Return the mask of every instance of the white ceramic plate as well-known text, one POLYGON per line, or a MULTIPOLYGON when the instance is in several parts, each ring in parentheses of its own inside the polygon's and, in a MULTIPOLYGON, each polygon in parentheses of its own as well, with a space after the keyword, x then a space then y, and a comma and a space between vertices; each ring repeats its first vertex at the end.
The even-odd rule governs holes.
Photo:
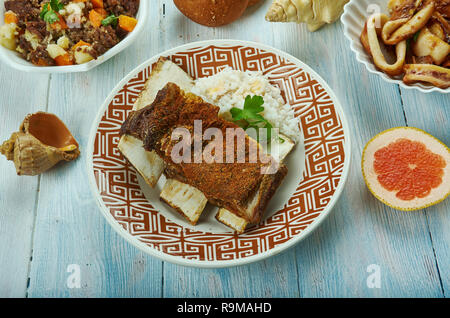
POLYGON ((254 262, 276 254, 296 244, 314 230, 330 212, 341 193, 349 170, 350 154, 350 135, 345 116, 337 98, 325 82, 309 67, 294 57, 273 48, 255 43, 230 40, 216 40, 188 44, 165 52, 149 60, 134 70, 119 83, 106 100, 93 124, 87 151, 88 173, 93 192, 102 213, 113 228, 129 242, 149 254, 173 263, 199 267, 224 267, 254 262), (193 227, 168 206, 160 202, 159 196, 164 180, 163 176, 155 189, 150 188, 121 154, 117 147, 120 127, 129 114, 155 63, 162 56, 167 57, 179 65, 194 78, 206 77, 215 74, 226 66, 243 71, 249 70, 262 72, 272 84, 278 86, 286 100, 292 107, 299 122, 304 141, 288 158, 287 165, 290 172, 273 198, 261 223, 248 229, 240 236, 214 218, 217 208, 210 207, 205 210, 197 226, 193 227))
MULTIPOLYGON (((84 64, 67 66, 56 66, 42 67, 36 66, 22 58, 17 52, 6 49, 0 45, 0 59, 5 63, 18 70, 28 72, 51 73, 62 73, 83 72, 91 70, 114 56, 132 44, 140 34, 146 24, 149 13, 149 1, 140 1, 140 7, 137 15, 138 23, 133 31, 120 42, 101 56, 96 59, 84 64)), ((3 20, 5 9, 4 4, 5 0, 0 0, 0 25, 4 25, 4 18, 3 20)))
POLYGON ((416 89, 424 93, 438 92, 443 93, 450 93, 450 88, 444 89, 419 83, 408 85, 403 82, 401 78, 392 77, 378 70, 375 66, 370 56, 365 51, 360 41, 360 36, 367 18, 375 12, 388 13, 387 5, 389 0, 351 0, 344 8, 344 12, 341 18, 344 28, 344 34, 349 41, 351 50, 355 53, 357 61, 365 65, 366 69, 371 73, 376 74, 387 82, 400 85, 402 88, 409 89, 416 89))

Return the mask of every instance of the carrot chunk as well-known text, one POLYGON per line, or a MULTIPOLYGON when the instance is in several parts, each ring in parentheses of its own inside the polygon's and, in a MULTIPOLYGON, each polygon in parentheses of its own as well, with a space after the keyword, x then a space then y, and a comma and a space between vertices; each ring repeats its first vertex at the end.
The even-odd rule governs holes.
POLYGON ((101 26, 102 24, 102 20, 107 16, 103 15, 103 12, 101 12, 97 11, 99 10, 94 9, 89 12, 89 19, 92 25, 97 28, 101 26))
POLYGON ((79 42, 75 44, 72 48, 72 50, 75 50, 79 47, 84 46, 88 46, 92 45, 88 43, 81 40, 79 42))
POLYGON ((5 13, 4 20, 5 24, 15 23, 16 24, 18 23, 18 19, 17 15, 13 12, 12 11, 8 11, 5 13))
POLYGON ((72 57, 67 53, 66 54, 57 56, 55 59, 56 64, 59 66, 74 65, 72 57))
POLYGON ((128 32, 132 32, 136 26, 138 22, 135 18, 129 17, 124 15, 120 15, 119 18, 119 27, 124 30, 128 32))
POLYGON ((96 8, 102 8, 104 7, 103 0, 92 0, 93 7, 96 8))

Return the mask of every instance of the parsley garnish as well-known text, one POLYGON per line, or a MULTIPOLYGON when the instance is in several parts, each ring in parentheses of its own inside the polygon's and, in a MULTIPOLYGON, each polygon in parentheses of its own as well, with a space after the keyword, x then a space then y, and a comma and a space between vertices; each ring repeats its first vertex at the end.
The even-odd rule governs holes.
POLYGON ((102 25, 105 26, 111 25, 115 27, 117 26, 118 22, 118 17, 117 17, 113 14, 112 14, 101 21, 102 25))
POLYGON ((245 100, 243 109, 241 109, 234 107, 230 110, 233 120, 238 125, 245 130, 252 128, 256 130, 259 140, 259 128, 267 128, 267 140, 271 140, 272 136, 272 130, 273 126, 260 114, 265 108, 261 106, 265 103, 261 96, 252 96, 248 95, 245 100))
POLYGON ((60 19, 57 13, 58 12, 64 8, 64 5, 57 0, 52 0, 48 3, 44 4, 44 5, 41 12, 40 13, 40 18, 47 22, 51 24, 59 21, 60 19))

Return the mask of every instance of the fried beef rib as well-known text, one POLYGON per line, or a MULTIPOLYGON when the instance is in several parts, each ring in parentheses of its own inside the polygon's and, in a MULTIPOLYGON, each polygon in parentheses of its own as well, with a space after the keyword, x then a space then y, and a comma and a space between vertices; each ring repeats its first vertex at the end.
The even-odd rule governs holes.
POLYGON ((164 173, 168 179, 172 179, 195 188, 203 194, 210 203, 227 210, 243 218, 250 223, 255 223, 259 222, 269 202, 287 173, 287 167, 282 163, 277 163, 277 169, 271 173, 264 173, 275 160, 269 155, 260 150, 259 144, 244 133, 241 139, 236 131, 243 130, 238 126, 219 117, 219 108, 203 101, 200 97, 190 93, 185 93, 177 84, 169 83, 158 92, 153 103, 139 110, 131 112, 121 129, 121 135, 130 136, 141 141, 146 151, 156 153, 164 162, 164 173), (174 160, 174 151, 180 143, 180 138, 173 138, 176 129, 183 129, 189 133, 188 156, 183 161, 174 160), (196 160, 197 156, 205 153, 207 149, 212 149, 213 161, 205 162, 204 158, 196 160), (212 127, 221 133, 208 140, 203 138, 212 127), (211 147, 212 143, 216 145, 223 144, 222 152, 216 152, 217 148, 211 147), (251 149, 257 149, 257 158, 251 156, 251 149), (200 135, 196 129, 196 123, 200 123, 200 135), (229 139, 231 130, 234 135, 229 139), (244 158, 242 162, 242 153, 244 158))

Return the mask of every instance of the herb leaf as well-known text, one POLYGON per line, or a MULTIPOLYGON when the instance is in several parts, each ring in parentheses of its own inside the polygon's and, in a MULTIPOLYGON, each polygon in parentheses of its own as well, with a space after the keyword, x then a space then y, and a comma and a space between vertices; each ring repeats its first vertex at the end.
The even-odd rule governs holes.
POLYGON ((255 95, 252 98, 249 94, 245 99, 243 110, 235 107, 230 110, 233 120, 237 124, 242 128, 246 130, 253 127, 256 131, 259 139, 259 128, 267 128, 267 140, 271 140, 272 136, 272 130, 273 126, 260 114, 264 109, 263 105, 264 101, 263 97, 255 95))
POLYGON ((44 5, 40 13, 40 18, 44 20, 45 16, 49 11, 49 4, 48 3, 44 4, 44 5))
POLYGON ((51 24, 52 24, 59 21, 60 19, 58 15, 53 11, 50 11, 46 12, 43 19, 47 22, 51 24))
POLYGON ((111 25, 115 27, 117 26, 118 22, 118 17, 117 17, 113 14, 112 14, 101 21, 102 25, 105 26, 111 25))
POLYGON ((58 1, 60 0, 51 0, 50 3, 50 5, 53 10, 53 11, 58 12, 64 8, 64 5, 63 4, 58 1))
POLYGON ((40 13, 40 18, 47 22, 51 24, 59 21, 60 17, 58 16, 57 12, 63 9, 64 5, 57 0, 52 0, 48 3, 44 4, 40 13))

